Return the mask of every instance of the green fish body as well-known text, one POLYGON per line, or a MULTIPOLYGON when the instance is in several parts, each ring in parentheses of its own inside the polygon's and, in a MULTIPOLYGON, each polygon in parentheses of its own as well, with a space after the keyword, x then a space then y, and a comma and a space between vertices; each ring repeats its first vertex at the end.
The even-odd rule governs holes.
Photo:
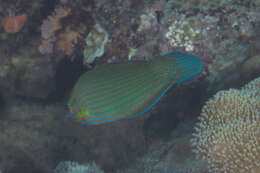
POLYGON ((170 88, 175 84, 186 80, 194 76, 200 72, 202 68, 202 62, 197 58, 190 55, 179 53, 171 53, 149 61, 131 61, 112 63, 105 65, 84 73, 78 80, 73 89, 68 105, 70 112, 66 117, 69 117, 75 119, 80 122, 92 125, 101 124, 125 118, 138 117, 155 105, 166 92, 170 88))

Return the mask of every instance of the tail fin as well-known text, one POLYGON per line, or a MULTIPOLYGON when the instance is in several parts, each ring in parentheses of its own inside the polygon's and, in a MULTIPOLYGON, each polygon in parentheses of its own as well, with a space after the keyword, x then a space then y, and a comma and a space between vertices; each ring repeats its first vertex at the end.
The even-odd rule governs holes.
POLYGON ((178 73, 178 83, 180 83, 188 79, 189 79, 198 74, 202 71, 202 61, 198 58, 195 56, 178 52, 173 52, 175 53, 171 53, 167 54, 167 56, 171 56, 176 57, 176 61, 175 61, 177 65, 178 73))

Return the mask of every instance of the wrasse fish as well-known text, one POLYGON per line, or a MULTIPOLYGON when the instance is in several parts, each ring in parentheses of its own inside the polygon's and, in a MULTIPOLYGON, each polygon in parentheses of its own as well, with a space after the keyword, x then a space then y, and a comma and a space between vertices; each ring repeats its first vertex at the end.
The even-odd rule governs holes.
POLYGON ((171 87, 178 83, 180 83, 200 73, 202 69, 202 64, 201 60, 194 56, 177 52, 173 52, 150 61, 131 61, 110 63, 84 73, 76 83, 72 91, 68 104, 69 112, 65 117, 74 119, 82 123, 93 125, 101 124, 125 118, 131 118, 140 116, 154 106, 171 87))

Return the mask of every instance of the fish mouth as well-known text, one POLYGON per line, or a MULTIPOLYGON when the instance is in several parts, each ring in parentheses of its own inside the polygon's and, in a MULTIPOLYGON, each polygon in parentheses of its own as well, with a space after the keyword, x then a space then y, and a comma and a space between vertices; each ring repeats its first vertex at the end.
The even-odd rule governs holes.
POLYGON ((69 106, 69 111, 66 112, 66 116, 64 117, 68 118, 71 118, 77 115, 76 109, 79 107, 77 105, 71 106, 69 103, 68 108, 69 106))

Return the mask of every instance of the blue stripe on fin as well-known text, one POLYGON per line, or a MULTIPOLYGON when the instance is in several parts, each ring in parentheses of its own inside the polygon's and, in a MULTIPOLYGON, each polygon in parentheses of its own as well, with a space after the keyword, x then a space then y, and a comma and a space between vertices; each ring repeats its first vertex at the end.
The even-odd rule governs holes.
MULTIPOLYGON (((157 103, 174 84, 170 84, 172 85, 169 85, 157 99, 150 105, 144 110, 132 116, 128 117, 129 118, 134 118, 139 116, 143 114, 149 110, 157 103)), ((83 121, 84 123, 88 123, 90 125, 96 125, 108 122, 113 121, 113 119, 105 120, 105 119, 102 121, 98 121, 90 123, 88 121, 98 120, 98 118, 93 117, 95 118, 90 118, 83 121)))
POLYGON ((179 83, 180 83, 193 77, 198 74, 202 71, 202 61, 198 58, 195 56, 186 54, 179 52, 168 53, 169 56, 179 57, 179 56, 183 58, 177 60, 177 66, 182 69, 180 70, 182 71, 180 79, 178 82, 179 83))
POLYGON ((165 55, 166 56, 170 56, 177 57, 190 58, 196 58, 196 56, 191 55, 180 52, 172 52, 165 55))

